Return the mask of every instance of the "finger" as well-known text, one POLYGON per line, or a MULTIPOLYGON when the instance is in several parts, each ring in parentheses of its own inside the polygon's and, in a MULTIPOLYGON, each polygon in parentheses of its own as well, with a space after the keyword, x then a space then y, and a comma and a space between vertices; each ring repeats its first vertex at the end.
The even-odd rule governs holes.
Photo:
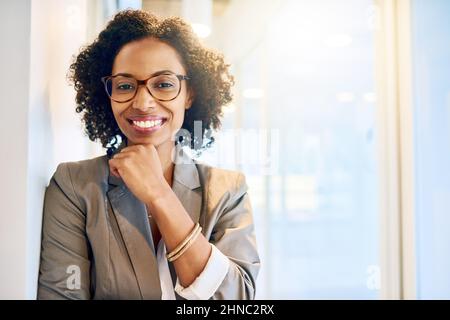
POLYGON ((110 171, 111 175, 116 176, 114 177, 120 178, 120 175, 116 169, 111 169, 110 171))
POLYGON ((115 176, 119 178, 121 177, 117 166, 115 161, 111 160, 109 160, 109 163, 110 173, 115 176))
POLYGON ((139 150, 146 149, 154 149, 156 150, 153 144, 149 143, 147 144, 138 144, 126 147, 121 150, 121 152, 126 153, 134 152, 138 152, 139 150))
POLYGON ((123 159, 124 158, 129 156, 129 151, 128 153, 126 152, 124 153, 118 153, 113 156, 111 160, 123 159))
POLYGON ((116 171, 118 170, 112 169, 110 170, 110 174, 118 178, 121 178, 119 173, 116 171))
POLYGON ((147 143, 149 144, 141 144, 147 149, 155 149, 156 150, 155 146, 151 143, 147 143))
POLYGON ((130 153, 128 152, 132 151, 134 150, 130 148, 132 147, 127 147, 123 149, 119 152, 117 153, 116 154, 116 155, 130 153))
POLYGON ((121 153, 127 153, 136 151, 144 145, 139 144, 135 144, 137 145, 128 146, 124 148, 119 152, 121 153))

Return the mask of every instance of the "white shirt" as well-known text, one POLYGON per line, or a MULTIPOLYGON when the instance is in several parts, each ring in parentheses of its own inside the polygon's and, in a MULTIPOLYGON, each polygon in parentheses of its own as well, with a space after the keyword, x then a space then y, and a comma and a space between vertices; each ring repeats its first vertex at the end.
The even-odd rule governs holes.
POLYGON ((224 279, 229 269, 229 259, 218 249, 211 243, 212 249, 211 254, 204 269, 189 287, 185 288, 180 285, 178 278, 174 289, 166 254, 166 249, 165 244, 161 238, 158 244, 157 253, 157 260, 161 286, 162 296, 162 300, 176 300, 175 291, 182 297, 189 300, 207 300, 214 294, 224 279))

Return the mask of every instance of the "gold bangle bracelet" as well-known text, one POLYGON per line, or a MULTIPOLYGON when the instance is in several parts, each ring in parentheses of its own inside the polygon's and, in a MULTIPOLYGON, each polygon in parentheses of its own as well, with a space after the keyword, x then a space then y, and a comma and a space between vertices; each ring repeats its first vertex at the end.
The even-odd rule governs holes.
POLYGON ((195 241, 197 237, 201 232, 202 228, 200 227, 199 227, 183 248, 176 254, 168 259, 169 262, 172 262, 176 260, 186 252, 189 248, 195 241))
POLYGON ((185 246, 195 233, 200 226, 199 223, 197 223, 192 230, 184 240, 173 250, 170 253, 166 254, 167 259, 168 259, 175 255, 185 246))

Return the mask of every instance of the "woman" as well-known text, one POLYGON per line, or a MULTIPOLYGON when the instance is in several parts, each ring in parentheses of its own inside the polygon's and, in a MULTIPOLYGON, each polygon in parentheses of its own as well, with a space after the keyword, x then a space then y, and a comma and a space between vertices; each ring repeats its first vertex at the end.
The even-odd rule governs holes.
POLYGON ((222 56, 203 47, 187 24, 178 18, 160 19, 146 12, 129 10, 117 14, 93 43, 82 50, 71 67, 71 78, 77 92, 77 112, 82 112, 87 134, 92 141, 99 139, 109 155, 83 161, 60 164, 50 182, 45 197, 41 258, 38 291, 39 299, 254 299, 256 279, 260 265, 255 239, 251 207, 244 176, 239 173, 211 167, 193 160, 181 148, 182 144, 197 150, 207 147, 209 130, 220 128, 221 107, 231 101, 230 87, 234 83, 222 56))

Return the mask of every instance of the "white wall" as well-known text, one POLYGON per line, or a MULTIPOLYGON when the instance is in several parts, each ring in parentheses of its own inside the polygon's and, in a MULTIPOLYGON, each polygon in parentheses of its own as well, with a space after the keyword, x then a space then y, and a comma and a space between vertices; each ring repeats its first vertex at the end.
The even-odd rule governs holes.
POLYGON ((74 161, 100 155, 102 151, 98 144, 92 144, 83 133, 79 115, 75 113, 74 92, 67 82, 66 76, 72 55, 77 53, 86 40, 87 30, 87 0, 36 0, 0 1, 0 41, 2 45, 0 52, 0 68, 8 77, 0 77, 0 97, 2 97, 1 118, 3 122, 1 126, 1 148, 3 156, 0 160, 0 164, 3 169, 3 182, 0 188, 0 192, 3 205, 0 214, 0 299, 35 299, 39 260, 43 197, 46 186, 58 163, 65 161, 74 161))
POLYGON ((31 3, 27 0, 18 0, 16 1, 0 1, 0 8, 0 68, 4 76, 0 77, 1 116, 2 122, 0 128, 1 140, 0 145, 1 151, 0 164, 2 175, 0 190, 2 205, 0 213, 0 298, 23 298, 26 294, 26 282, 27 210, 26 198, 27 190, 28 102, 30 42, 30 25, 31 3))

